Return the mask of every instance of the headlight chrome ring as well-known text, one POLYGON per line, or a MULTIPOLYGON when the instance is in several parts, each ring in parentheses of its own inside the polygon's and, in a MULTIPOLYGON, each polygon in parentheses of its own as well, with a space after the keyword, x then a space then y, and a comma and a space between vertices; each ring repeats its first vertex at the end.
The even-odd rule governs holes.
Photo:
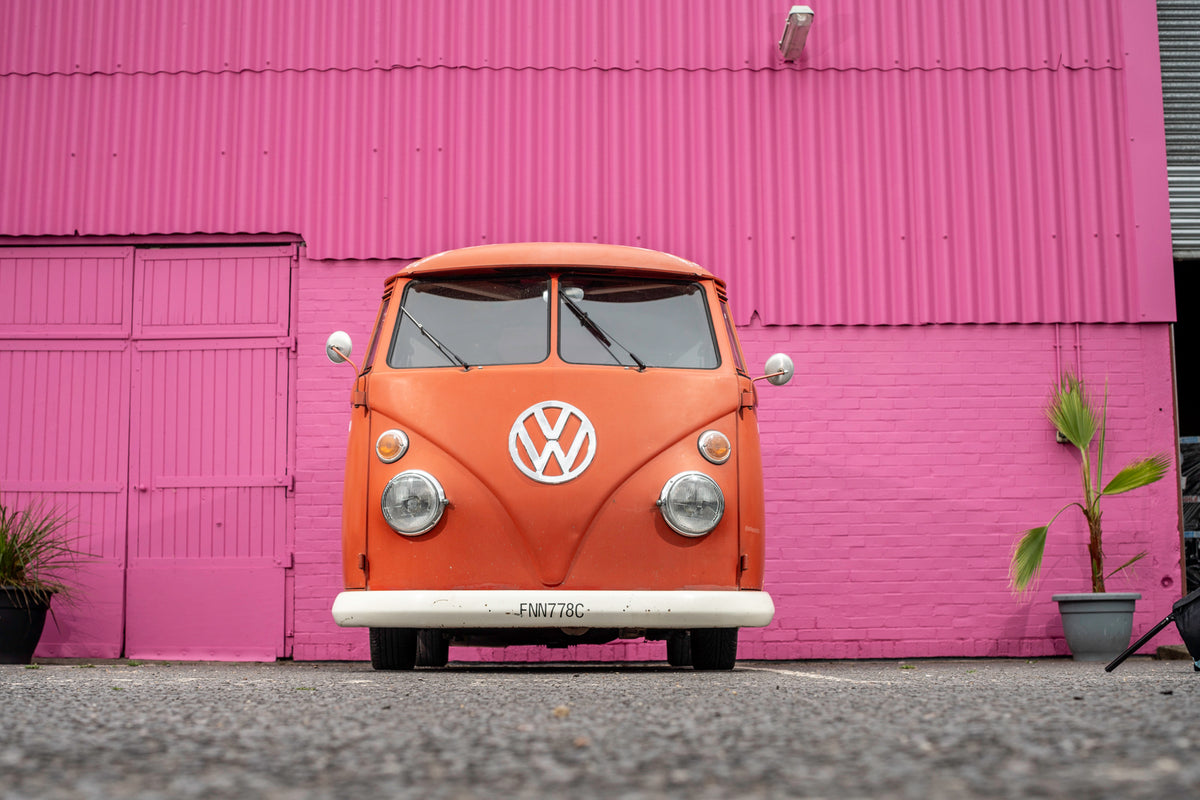
POLYGON ((444 490, 438 481, 429 473, 419 470, 408 470, 393 477, 384 488, 381 497, 381 508, 384 518, 392 529, 404 536, 418 536, 429 531, 439 522, 448 503, 444 490))
POLYGON ((723 517, 725 502, 721 489, 712 478, 700 472, 688 471, 676 475, 666 482, 660 494, 657 504, 667 525, 682 536, 695 537, 706 535, 718 525, 723 517))

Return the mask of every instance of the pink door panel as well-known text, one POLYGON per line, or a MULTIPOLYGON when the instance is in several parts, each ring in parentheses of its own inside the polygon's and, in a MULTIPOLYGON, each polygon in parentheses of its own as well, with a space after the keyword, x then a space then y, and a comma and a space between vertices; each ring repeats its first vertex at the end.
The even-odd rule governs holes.
POLYGON ((286 571, 290 566, 288 391, 292 340, 288 338, 292 248, 229 249, 140 251, 137 258, 132 381, 126 653, 131 658, 266 660, 285 655, 286 571))
POLYGON ((131 331, 130 298, 133 273, 133 247, 104 247, 100 248, 0 248, 0 339, 23 338, 128 338, 131 331))
POLYGON ((18 508, 39 500, 59 509, 71 519, 69 531, 89 556, 78 571, 64 577, 74 586, 72 603, 56 598, 37 654, 44 657, 118 657, 122 650, 129 429, 131 300, 133 269, 133 248, 0 248, 0 492, 5 502, 18 508))
POLYGON ((139 339, 165 339, 265 337, 288 335, 290 315, 290 272, 294 247, 226 248, 139 251, 135 288, 136 315, 133 324, 133 336, 139 339))
POLYGON ((272 661, 284 654, 282 647, 284 616, 285 572, 274 559, 131 559, 127 588, 131 615, 125 647, 130 658, 241 661, 272 661), (154 605, 162 606, 163 611, 151 613, 154 605))

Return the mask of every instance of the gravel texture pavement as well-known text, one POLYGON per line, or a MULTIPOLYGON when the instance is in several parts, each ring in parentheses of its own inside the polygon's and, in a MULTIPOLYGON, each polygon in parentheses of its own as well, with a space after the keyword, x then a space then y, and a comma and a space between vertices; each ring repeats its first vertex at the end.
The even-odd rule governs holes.
POLYGON ((743 662, 731 673, 700 673, 654 664, 465 665, 403 673, 379 673, 359 663, 212 664, 76 662, 0 667, 0 797, 5 800, 71 798, 593 797, 1062 798, 1200 798, 1200 677, 1187 662, 1137 658, 1108 675, 1100 665, 1060 660, 986 660, 834 662, 743 662))

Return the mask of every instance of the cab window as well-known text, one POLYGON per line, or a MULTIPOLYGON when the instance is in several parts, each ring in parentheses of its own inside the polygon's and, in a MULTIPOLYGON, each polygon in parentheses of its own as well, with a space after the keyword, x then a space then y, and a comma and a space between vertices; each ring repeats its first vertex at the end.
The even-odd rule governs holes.
POLYGON ((494 279, 412 280, 405 289, 388 357, 388 365, 395 368, 462 367, 538 363, 549 356, 549 279, 543 276, 494 279))
POLYGON ((643 369, 649 367, 715 369, 720 363, 704 289, 697 283, 644 279, 563 275, 559 287, 559 354, 564 361, 577 364, 618 365, 643 369))

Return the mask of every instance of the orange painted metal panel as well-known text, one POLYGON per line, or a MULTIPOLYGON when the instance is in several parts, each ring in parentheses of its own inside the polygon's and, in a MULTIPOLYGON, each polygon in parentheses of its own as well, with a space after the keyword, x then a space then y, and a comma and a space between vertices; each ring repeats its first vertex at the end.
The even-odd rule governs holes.
MULTIPOLYGON (((719 283, 708 271, 678 258, 631 248, 553 244, 482 247, 435 256, 415 264, 387 282, 394 298, 401 298, 410 279, 445 280, 487 271, 547 275, 601 268, 606 275, 695 280, 705 290, 703 305, 714 326, 720 364, 712 369, 638 368, 567 363, 554 347, 541 363, 463 368, 453 366, 397 369, 388 366, 388 346, 404 312, 395 299, 382 321, 379 349, 355 384, 347 463, 343 525, 345 586, 375 590, 430 589, 561 589, 600 590, 761 589, 764 553, 761 467, 750 377, 737 371, 738 360, 724 324, 719 283), (556 468, 564 481, 546 484, 530 478, 530 459, 514 443, 518 424, 539 448, 552 436, 521 417, 528 409, 553 400, 578 411, 592 427, 594 455, 583 470, 570 456, 556 468), (669 528, 656 504, 664 484, 678 473, 695 470, 714 478, 726 500, 725 516, 711 533, 694 539, 669 528), (438 525, 416 537, 400 536, 386 522, 379 501, 389 480, 408 469, 436 475, 450 502, 438 525), (698 436, 707 429, 721 431, 734 445, 734 456, 724 464, 709 464, 697 449, 698 436), (375 440, 387 429, 404 430, 410 444, 402 459, 387 465, 374 456, 375 440)), ((546 424, 563 426, 555 433, 564 453, 583 431, 583 421, 546 411, 546 424)), ((424 321, 443 333, 456 322, 452 318, 424 321)), ((555 332, 562 313, 552 303, 551 324, 555 332)))

